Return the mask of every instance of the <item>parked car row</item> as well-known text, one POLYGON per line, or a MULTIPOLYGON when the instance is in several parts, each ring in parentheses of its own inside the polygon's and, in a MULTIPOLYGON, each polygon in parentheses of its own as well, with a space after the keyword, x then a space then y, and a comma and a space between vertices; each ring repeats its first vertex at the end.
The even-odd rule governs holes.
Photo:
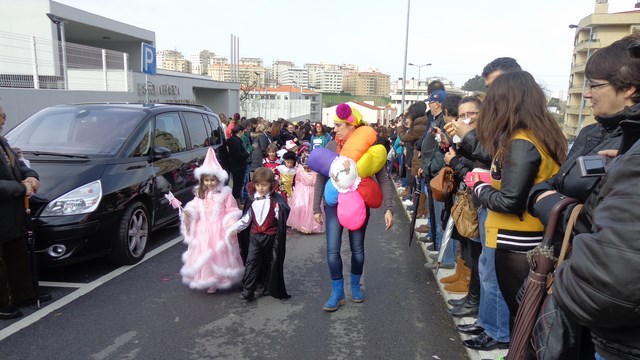
POLYGON ((209 146, 218 149, 225 141, 219 117, 214 113, 200 108, 175 105, 124 104, 83 104, 54 106, 44 109, 25 120, 5 135, 12 146, 21 148, 25 157, 40 176, 41 188, 30 200, 36 231, 36 247, 39 263, 45 266, 61 265, 105 255, 118 264, 134 264, 144 257, 152 230, 176 222, 178 213, 169 205, 163 195, 170 191, 183 203, 192 199, 192 188, 198 181, 192 172, 203 162, 209 146))

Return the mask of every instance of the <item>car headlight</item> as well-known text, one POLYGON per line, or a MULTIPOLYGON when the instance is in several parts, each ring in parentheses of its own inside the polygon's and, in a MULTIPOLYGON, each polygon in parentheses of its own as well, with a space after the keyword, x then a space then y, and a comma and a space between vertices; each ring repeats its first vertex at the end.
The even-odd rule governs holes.
POLYGON ((73 215, 89 213, 95 210, 98 206, 102 196, 101 184, 100 180, 96 180, 73 190, 50 202, 40 216, 50 216, 73 215))

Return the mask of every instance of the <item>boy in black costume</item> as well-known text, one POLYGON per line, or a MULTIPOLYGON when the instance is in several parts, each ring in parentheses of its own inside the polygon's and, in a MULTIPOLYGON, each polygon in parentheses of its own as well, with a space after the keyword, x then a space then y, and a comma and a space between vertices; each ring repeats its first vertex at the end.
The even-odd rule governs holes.
POLYGON ((286 299, 290 297, 287 293, 284 281, 283 266, 286 250, 286 223, 290 210, 283 196, 273 190, 275 186, 274 173, 269 169, 262 167, 255 170, 252 181, 247 186, 249 193, 249 197, 245 205, 243 216, 232 228, 232 232, 239 232, 239 243, 242 257, 245 262, 245 273, 242 283, 242 298, 247 301, 252 301, 256 298, 254 294, 259 280, 264 279, 265 283, 263 293, 279 299, 286 299))

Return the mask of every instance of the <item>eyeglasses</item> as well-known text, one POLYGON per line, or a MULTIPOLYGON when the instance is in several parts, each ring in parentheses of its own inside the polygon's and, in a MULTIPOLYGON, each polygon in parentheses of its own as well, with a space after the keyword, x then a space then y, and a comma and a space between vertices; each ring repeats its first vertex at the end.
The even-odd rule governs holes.
POLYGON ((463 119, 470 118, 479 114, 479 112, 477 111, 469 111, 471 112, 461 113, 458 115, 458 119, 463 119))
POLYGON ((595 84, 591 84, 590 82, 588 86, 591 91, 597 88, 608 85, 612 85, 610 83, 606 82, 605 83, 595 84))

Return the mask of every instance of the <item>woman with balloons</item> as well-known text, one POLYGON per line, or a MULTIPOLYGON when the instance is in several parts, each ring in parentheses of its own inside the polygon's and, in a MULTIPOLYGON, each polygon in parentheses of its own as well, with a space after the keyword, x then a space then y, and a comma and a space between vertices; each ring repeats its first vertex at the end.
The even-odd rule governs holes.
POLYGON ((311 152, 308 162, 310 168, 318 173, 316 182, 314 198, 314 216, 317 223, 323 224, 322 202, 324 198, 324 220, 326 224, 327 258, 332 284, 332 292, 328 301, 324 304, 323 309, 330 312, 337 310, 339 306, 346 303, 344 290, 343 265, 340 251, 343 228, 348 228, 351 253, 351 267, 350 284, 353 303, 360 303, 365 301, 360 288, 360 280, 363 272, 364 258, 364 239, 371 208, 377 208, 384 204, 385 210, 384 217, 386 230, 393 226, 393 199, 395 191, 384 169, 387 154, 383 145, 376 145, 377 135, 374 129, 366 125, 360 112, 346 104, 339 104, 334 117, 335 129, 335 139, 324 148, 317 148, 311 152))

